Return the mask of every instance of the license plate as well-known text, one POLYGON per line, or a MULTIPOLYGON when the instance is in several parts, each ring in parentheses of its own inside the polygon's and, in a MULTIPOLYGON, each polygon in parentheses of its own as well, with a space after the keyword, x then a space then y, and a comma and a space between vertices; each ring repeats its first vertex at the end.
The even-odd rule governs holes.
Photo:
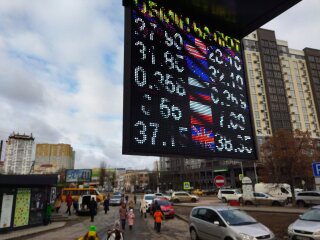
POLYGON ((296 236, 295 239, 298 240, 310 240, 310 238, 308 237, 300 236, 296 236))

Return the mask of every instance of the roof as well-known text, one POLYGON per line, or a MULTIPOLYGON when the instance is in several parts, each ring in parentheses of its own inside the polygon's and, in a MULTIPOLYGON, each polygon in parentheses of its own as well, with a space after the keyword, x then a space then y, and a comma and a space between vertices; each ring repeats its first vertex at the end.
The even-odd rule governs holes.
POLYGON ((33 175, 0 175, 0 185, 13 186, 11 185, 20 186, 26 186, 35 185, 39 186, 44 185, 53 185, 57 184, 58 180, 58 176, 57 174, 39 175, 35 175, 37 174, 33 175))
MULTIPOLYGON (((201 23, 230 35, 240 39, 252 32, 301 1, 302 0, 227 0, 229 1, 221 0, 173 0, 153 0, 153 1, 171 9, 179 15, 183 14, 201 23)), ((132 0, 123 0, 123 5, 128 6, 131 4, 132 0)))
POLYGON ((236 207, 232 207, 224 205, 209 205, 211 206, 205 205, 207 206, 198 206, 193 208, 193 209, 202 208, 207 208, 217 211, 233 210, 238 210, 240 209, 236 207))

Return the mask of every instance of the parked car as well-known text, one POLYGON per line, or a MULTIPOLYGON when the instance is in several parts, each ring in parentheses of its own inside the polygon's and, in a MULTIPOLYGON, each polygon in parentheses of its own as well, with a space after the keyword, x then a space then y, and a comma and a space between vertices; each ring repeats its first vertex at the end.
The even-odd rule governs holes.
POLYGON ((119 205, 117 206, 121 205, 121 203, 123 199, 124 198, 120 195, 122 194, 118 195, 114 195, 110 198, 109 205, 112 206, 119 205))
POLYGON ((190 194, 187 192, 182 191, 178 192, 173 192, 171 196, 171 201, 176 203, 183 202, 195 202, 199 200, 199 197, 195 195, 190 194))
POLYGON ((290 238, 290 239, 313 240, 320 240, 320 206, 314 206, 302 215, 300 215, 298 219, 288 227, 288 234, 290 238))
POLYGON ((148 213, 150 211, 150 207, 152 202, 154 198, 155 198, 157 197, 153 194, 144 194, 144 195, 140 203, 140 210, 141 214, 143 212, 143 208, 145 208, 148 213))
POLYGON ((300 207, 304 207, 310 205, 315 205, 320 204, 320 192, 316 191, 301 191, 296 194, 296 205, 300 207))
POLYGON ((203 196, 203 191, 200 189, 196 189, 192 191, 192 194, 199 196, 203 196))
POLYGON ((243 198, 243 201, 245 205, 265 205, 278 206, 282 206, 286 205, 287 201, 286 199, 274 197, 266 193, 258 192, 253 192, 253 197, 251 198, 243 198))
POLYGON ((208 196, 209 195, 217 195, 219 190, 218 188, 214 188, 216 189, 211 189, 203 190, 203 194, 208 196))
POLYGON ((192 240, 202 239, 203 240, 216 240, 227 239, 234 240, 243 239, 252 240, 256 239, 273 240, 275 239, 273 232, 269 230, 266 226, 258 222, 253 218, 244 212, 237 208, 226 206, 200 206, 192 209, 190 214, 189 225, 189 229, 192 240))
POLYGON ((156 210, 156 204, 159 207, 163 214, 165 218, 171 217, 173 218, 175 213, 172 204, 168 199, 164 198, 155 198, 152 202, 150 208, 150 214, 153 215, 156 210))
POLYGON ((240 190, 238 189, 219 189, 217 197, 219 197, 217 198, 223 202, 227 202, 231 200, 236 200, 240 202, 242 201, 242 194, 240 190))
POLYGON ((170 200, 171 196, 164 195, 163 193, 155 193, 153 194, 157 197, 155 198, 167 198, 165 199, 170 200))

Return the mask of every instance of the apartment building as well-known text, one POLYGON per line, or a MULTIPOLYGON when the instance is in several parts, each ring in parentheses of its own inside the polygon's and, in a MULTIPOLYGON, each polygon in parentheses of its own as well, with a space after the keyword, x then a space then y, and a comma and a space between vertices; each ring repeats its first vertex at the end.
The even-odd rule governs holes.
POLYGON ((5 162, 4 166, 5 170, 5 173, 10 174, 29 174, 32 164, 32 150, 34 142, 34 138, 31 133, 31 135, 25 135, 17 134, 13 132, 9 137, 6 143, 5 162))
POLYGON ((36 146, 35 163, 35 172, 37 172, 43 168, 43 166, 46 166, 51 165, 50 171, 52 172, 56 172, 60 169, 74 169, 75 161, 75 152, 71 146, 70 144, 48 144, 44 143, 46 144, 37 144, 36 146))

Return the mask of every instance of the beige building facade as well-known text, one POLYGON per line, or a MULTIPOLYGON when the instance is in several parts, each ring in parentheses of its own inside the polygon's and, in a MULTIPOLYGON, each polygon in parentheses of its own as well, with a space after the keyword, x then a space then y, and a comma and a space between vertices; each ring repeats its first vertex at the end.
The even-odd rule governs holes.
POLYGON ((75 152, 71 146, 72 145, 66 144, 48 144, 44 143, 46 144, 37 144, 36 146, 35 163, 35 172, 42 169, 46 166, 50 165, 53 167, 50 167, 50 172, 56 172, 60 169, 74 169, 75 159, 75 152))

